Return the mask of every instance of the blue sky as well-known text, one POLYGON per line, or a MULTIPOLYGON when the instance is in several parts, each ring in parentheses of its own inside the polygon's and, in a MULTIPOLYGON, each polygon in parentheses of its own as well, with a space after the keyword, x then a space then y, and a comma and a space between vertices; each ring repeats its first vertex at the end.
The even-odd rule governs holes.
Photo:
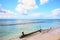
POLYGON ((0 0, 0 19, 60 19, 60 0, 0 0))

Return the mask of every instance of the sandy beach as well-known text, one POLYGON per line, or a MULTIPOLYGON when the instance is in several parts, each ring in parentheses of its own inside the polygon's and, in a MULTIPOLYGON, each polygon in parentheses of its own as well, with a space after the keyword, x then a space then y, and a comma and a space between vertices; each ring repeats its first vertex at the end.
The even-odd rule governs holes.
POLYGON ((52 28, 54 29, 50 29, 49 31, 40 32, 42 33, 38 32, 33 34, 23 38, 19 38, 19 37, 8 39, 11 40, 60 40, 60 28, 52 28))

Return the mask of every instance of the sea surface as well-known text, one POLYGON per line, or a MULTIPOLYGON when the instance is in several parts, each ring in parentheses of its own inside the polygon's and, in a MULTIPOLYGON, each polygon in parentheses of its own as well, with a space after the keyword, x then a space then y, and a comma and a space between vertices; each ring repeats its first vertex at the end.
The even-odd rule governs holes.
POLYGON ((6 39, 7 38, 20 36, 22 35, 22 31, 23 32, 26 34, 39 30, 40 28, 43 29, 47 29, 55 27, 60 27, 60 19, 37 19, 27 20, 23 19, 25 20, 21 19, 23 20, 17 19, 0 19, 0 40, 2 39, 6 39))

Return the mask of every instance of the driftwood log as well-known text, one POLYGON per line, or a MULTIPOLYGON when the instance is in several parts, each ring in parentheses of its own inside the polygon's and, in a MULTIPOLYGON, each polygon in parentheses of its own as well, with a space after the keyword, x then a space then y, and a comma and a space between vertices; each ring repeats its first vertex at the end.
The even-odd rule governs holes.
POLYGON ((38 30, 34 32, 28 34, 24 34, 24 32, 22 32, 22 35, 18 38, 23 38, 27 36, 31 35, 37 32, 42 32, 42 29, 41 29, 39 30, 38 30))

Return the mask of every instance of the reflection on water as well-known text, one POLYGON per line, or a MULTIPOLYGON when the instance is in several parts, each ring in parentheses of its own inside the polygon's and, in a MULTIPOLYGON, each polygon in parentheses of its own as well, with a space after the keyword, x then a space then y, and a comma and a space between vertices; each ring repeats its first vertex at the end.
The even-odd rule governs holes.
POLYGON ((23 32, 26 34, 40 29, 40 27, 43 29, 50 28, 51 27, 60 26, 60 20, 42 20, 44 21, 40 20, 27 20, 29 21, 23 20, 25 21, 19 20, 12 20, 14 21, 10 20, 12 21, 1 21, 0 24, 0 38, 4 38, 16 36, 20 36, 22 31, 23 32), (6 24, 9 24, 8 27, 6 24), (11 24, 15 24, 13 25, 9 25, 11 24), (18 23, 18 25, 15 25, 16 24, 18 23), (2 24, 3 24, 3 25, 2 26, 2 24), (5 27, 4 25, 5 24, 5 27), (21 24, 22 24, 22 25, 21 26, 21 24))

